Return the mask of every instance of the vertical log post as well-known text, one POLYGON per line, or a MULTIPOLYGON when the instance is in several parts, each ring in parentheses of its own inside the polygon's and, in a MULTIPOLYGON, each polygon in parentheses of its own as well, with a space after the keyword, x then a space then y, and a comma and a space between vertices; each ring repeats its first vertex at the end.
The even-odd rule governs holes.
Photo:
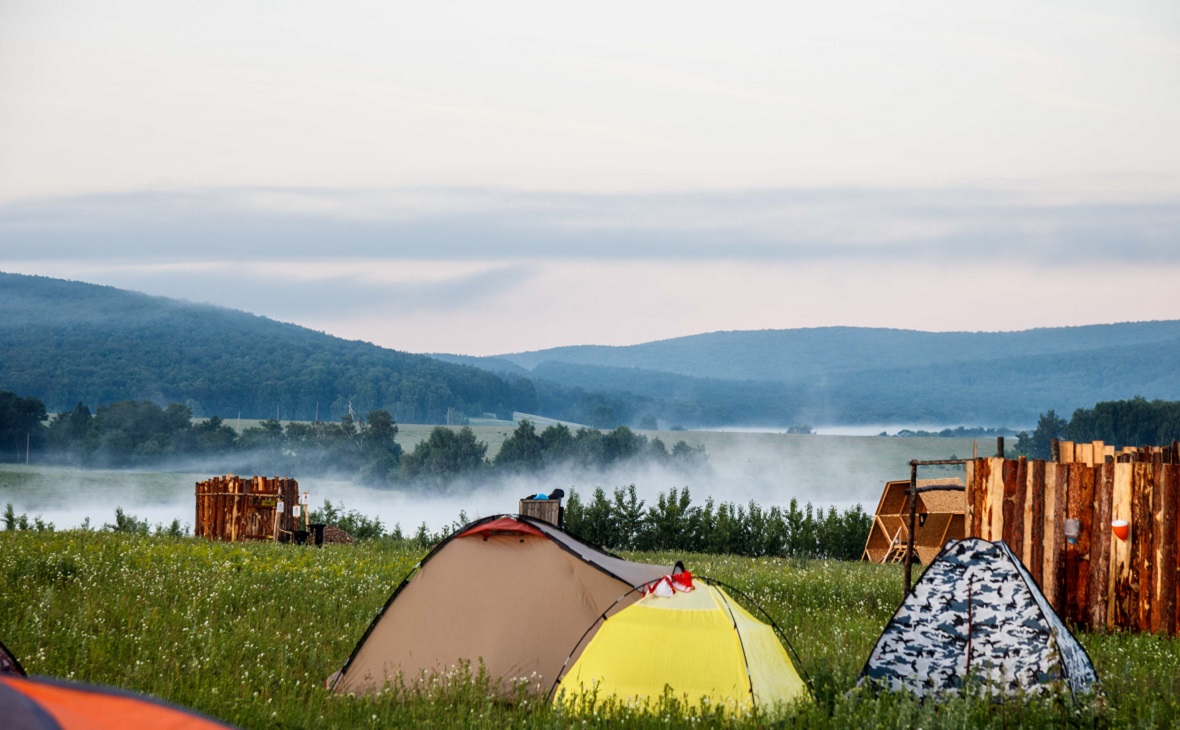
POLYGON ((1155 548, 1153 534, 1153 488, 1156 483, 1156 471, 1161 464, 1157 453, 1152 463, 1143 465, 1142 469, 1137 471, 1134 496, 1133 523, 1139 534, 1133 549, 1134 553, 1134 575, 1136 604, 1134 628, 1142 632, 1149 632, 1151 628, 1151 598, 1154 581, 1154 566, 1155 548))
POLYGON ((1160 536, 1161 542, 1160 579, 1160 611, 1161 615, 1160 632, 1172 636, 1177 635, 1177 568, 1180 557, 1177 553, 1177 522, 1180 516, 1180 467, 1173 463, 1165 465, 1159 486, 1161 498, 1161 513, 1160 536))
POLYGON ((1029 488, 1028 505, 1029 522, 1027 532, 1029 539, 1027 565, 1035 581, 1044 587, 1044 571, 1045 547, 1048 534, 1046 524, 1049 520, 1046 507, 1046 463, 1042 460, 1034 460, 1030 466, 1029 473, 1029 488))
POLYGON ((904 564, 904 579, 906 596, 910 593, 912 585, 912 566, 916 526, 917 502, 917 461, 911 461, 910 486, 908 492, 910 501, 909 532, 904 564))
POLYGON ((1091 544, 1091 559, 1089 563, 1090 577, 1089 626, 1097 629, 1108 625, 1110 585, 1110 561, 1105 557, 1110 554, 1112 534, 1110 529, 1113 493, 1113 465, 1104 463, 1094 468, 1095 479, 1094 496, 1094 535, 1091 544))

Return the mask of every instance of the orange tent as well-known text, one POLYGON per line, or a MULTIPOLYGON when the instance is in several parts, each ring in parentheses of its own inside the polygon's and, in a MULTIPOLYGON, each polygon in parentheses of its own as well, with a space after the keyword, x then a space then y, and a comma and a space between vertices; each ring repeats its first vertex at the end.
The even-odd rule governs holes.
POLYGON ((222 730, 233 727, 195 712, 143 695, 112 688, 70 682, 42 677, 32 679, 0 674, 0 722, 6 730, 39 730, 59 728, 69 730, 121 730, 125 728, 151 728, 155 730, 222 730))

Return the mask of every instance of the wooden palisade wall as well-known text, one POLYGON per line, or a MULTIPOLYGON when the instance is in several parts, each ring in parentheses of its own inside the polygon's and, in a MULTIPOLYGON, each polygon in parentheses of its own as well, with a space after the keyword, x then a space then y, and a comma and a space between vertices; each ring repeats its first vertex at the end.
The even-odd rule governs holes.
POLYGON ((274 540, 290 536, 294 530, 301 529, 306 519, 294 518, 293 509, 299 499, 299 488, 296 480, 284 477, 260 477, 244 478, 228 475, 196 483, 196 520, 194 534, 199 537, 229 541, 256 540, 274 540))
POLYGON ((1063 462, 1019 459, 979 458, 966 463, 967 535, 992 540, 1003 539, 1022 561, 1060 616, 1087 629, 1120 629, 1176 635, 1180 626, 1177 572, 1180 566, 1176 543, 1180 528, 1180 461, 1176 447, 1110 452, 1098 442, 1082 453, 1061 454, 1063 462), (1120 540, 1112 532, 1112 520, 1125 520, 1131 524, 1127 540, 1120 540), (1065 536, 1066 520, 1078 520, 1078 536, 1072 544, 1065 536))

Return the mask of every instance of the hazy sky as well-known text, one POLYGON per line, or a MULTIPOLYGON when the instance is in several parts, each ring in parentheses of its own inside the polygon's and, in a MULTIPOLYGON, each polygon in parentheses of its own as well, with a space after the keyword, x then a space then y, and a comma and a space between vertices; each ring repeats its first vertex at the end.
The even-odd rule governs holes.
POLYGON ((747 3, 429 3, 260 1, 210 2, 2 0, 0 4, 0 270, 67 278, 216 303, 403 350, 489 354, 569 344, 626 344, 714 330, 856 325, 942 330, 994 330, 1180 317, 1180 3, 1085 1, 747 3))

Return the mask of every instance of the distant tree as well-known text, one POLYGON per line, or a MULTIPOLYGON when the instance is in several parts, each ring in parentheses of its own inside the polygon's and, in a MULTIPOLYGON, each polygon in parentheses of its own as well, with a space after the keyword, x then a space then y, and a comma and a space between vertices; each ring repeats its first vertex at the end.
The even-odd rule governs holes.
POLYGON ((92 432, 93 418, 91 411, 83 402, 79 401, 71 411, 56 414, 50 421, 47 431, 47 443, 50 449, 58 455, 78 459, 84 458, 93 450, 95 443, 92 432))
POLYGON ((695 447, 682 440, 675 443, 671 451, 671 458, 681 466, 692 467, 700 466, 707 462, 708 456, 703 444, 695 447))
POLYGON ((502 443, 501 447, 494 460, 494 464, 498 467, 516 471, 536 470, 542 466, 544 461, 544 443, 541 437, 537 432, 532 421, 524 419, 519 424, 514 432, 502 443))
POLYGON ((186 406, 174 403, 163 409, 149 401, 120 401, 99 408, 93 421, 97 440, 95 457, 108 465, 119 466, 132 465, 187 452, 191 430, 191 414, 186 406))
POLYGON ((396 440, 399 429, 391 414, 385 410, 381 409, 369 412, 361 436, 363 447, 364 465, 362 469, 362 478, 371 483, 386 485, 396 481, 400 468, 403 450, 396 440))
POLYGON ((640 455, 647 447, 647 438, 636 434, 626 426, 619 426, 604 436, 603 441, 603 466, 633 458, 640 455))
POLYGON ((568 426, 564 424, 555 424, 546 428, 540 435, 543 456, 545 464, 557 464, 568 460, 573 457, 574 438, 568 426))
POLYGON ((595 407, 590 416, 589 425, 595 428, 604 429, 612 428, 617 421, 614 408, 604 403, 600 403, 595 407))
POLYGON ((25 460, 27 449, 40 448, 44 441, 46 412, 44 404, 36 398, 26 398, 8 391, 1 391, 0 396, 0 459, 7 461, 25 460))
POLYGON ((235 430, 224 422, 219 416, 214 416, 192 427, 197 452, 204 454, 213 454, 230 452, 235 448, 238 436, 235 430))
POLYGON ((1054 410, 1050 410, 1040 416, 1036 427, 1032 433, 1022 431, 1017 436, 1016 450, 1020 454, 1033 459, 1049 459, 1051 455, 1051 445, 1053 440, 1061 438, 1067 425, 1065 420, 1057 416, 1054 410))
POLYGON ((417 444, 412 452, 402 459, 403 472, 410 478, 439 483, 474 473, 485 466, 486 443, 478 441, 470 427, 463 427, 457 431, 437 425, 424 441, 417 444))
POLYGON ((39 448, 44 441, 46 412, 44 404, 36 398, 26 398, 4 390, 0 395, 0 458, 6 461, 25 460, 26 449, 39 448))

